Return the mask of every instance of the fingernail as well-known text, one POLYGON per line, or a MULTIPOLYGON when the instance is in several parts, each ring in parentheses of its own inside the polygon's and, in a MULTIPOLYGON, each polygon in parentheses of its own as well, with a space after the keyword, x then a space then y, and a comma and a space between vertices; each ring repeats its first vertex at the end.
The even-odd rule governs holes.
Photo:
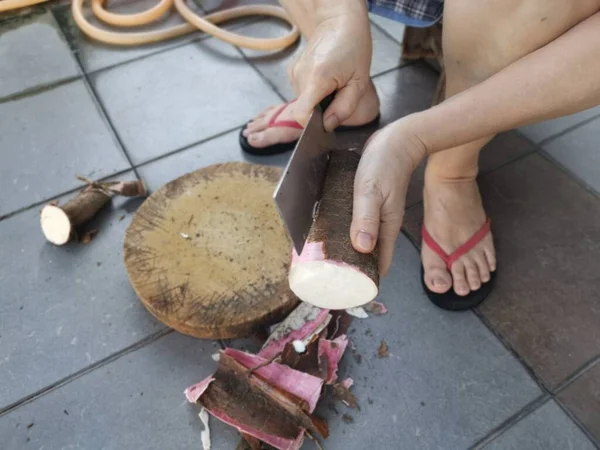
POLYGON ((326 118, 325 117, 324 126, 327 131, 331 131, 335 129, 339 125, 339 121, 337 117, 333 113, 326 118))
POLYGON ((360 231, 357 236, 357 244, 360 249, 364 251, 370 251, 372 250, 373 242, 373 238, 367 233, 363 231, 360 231))

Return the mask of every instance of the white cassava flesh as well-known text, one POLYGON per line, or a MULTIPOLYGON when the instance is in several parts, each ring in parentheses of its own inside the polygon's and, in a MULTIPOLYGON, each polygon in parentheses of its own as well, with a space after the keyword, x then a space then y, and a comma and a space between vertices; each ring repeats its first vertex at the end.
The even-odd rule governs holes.
POLYGON ((72 226, 69 218, 65 212, 59 207, 52 205, 47 205, 42 209, 41 216, 41 227, 44 234, 48 241, 56 245, 62 245, 68 242, 72 234, 72 226))
POLYGON ((332 261, 322 260, 320 261, 309 261, 296 264, 291 268, 289 276, 290 288, 301 300, 321 308, 336 310, 356 307, 368 303, 378 295, 378 288, 372 279, 357 268, 347 264, 332 261))

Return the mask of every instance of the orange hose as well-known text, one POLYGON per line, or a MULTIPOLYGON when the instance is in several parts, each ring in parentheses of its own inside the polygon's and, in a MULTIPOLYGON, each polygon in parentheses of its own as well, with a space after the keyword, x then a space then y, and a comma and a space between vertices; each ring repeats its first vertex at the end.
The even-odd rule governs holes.
MULTIPOLYGON (((221 11, 201 17, 188 7, 184 0, 162 0, 155 6, 143 12, 131 14, 117 14, 107 11, 104 7, 104 0, 91 0, 92 12, 98 19, 107 24, 119 27, 135 27, 149 24, 158 20, 174 7, 187 22, 167 29, 141 32, 119 32, 103 29, 91 24, 85 17, 82 11, 84 0, 72 0, 71 10, 74 21, 85 35, 93 39, 108 44, 123 46, 131 46, 149 44, 175 38, 195 31, 200 30, 211 36, 239 47, 266 51, 281 50, 293 44, 299 37, 299 29, 291 20, 283 8, 270 5, 254 5, 242 6, 221 11), (254 38, 230 32, 216 26, 217 24, 239 18, 249 16, 261 16, 274 17, 287 22, 292 28, 286 35, 276 38, 254 38)), ((0 12, 24 7, 44 2, 49 0, 0 0, 0 12)))
POLYGON ((0 12, 4 12, 7 11, 26 7, 41 3, 48 1, 49 0, 0 0, 0 12))

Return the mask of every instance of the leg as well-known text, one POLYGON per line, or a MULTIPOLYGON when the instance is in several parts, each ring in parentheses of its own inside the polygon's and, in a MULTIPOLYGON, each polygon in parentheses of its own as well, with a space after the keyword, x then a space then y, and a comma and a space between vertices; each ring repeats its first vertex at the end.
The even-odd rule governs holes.
MULTIPOLYGON (((479 2, 472 2, 465 0, 446 0, 443 31, 444 61, 446 72, 446 96, 452 96, 484 80, 515 61, 552 41, 595 12, 598 7, 598 0, 586 0, 579 2, 568 2, 537 0, 524 3, 516 0, 479 2)), ((425 224, 430 233, 447 253, 455 250, 480 228, 486 217, 475 180, 478 169, 478 159, 480 150, 493 136, 433 155, 428 161, 424 194, 425 224)), ((433 292, 443 293, 453 287, 457 294, 466 295, 471 290, 477 290, 490 276, 496 265, 492 237, 490 233, 479 244, 455 263, 450 274, 443 261, 425 244, 422 249, 422 257, 425 270, 425 282, 433 292)))
MULTIPOLYGON (((243 136, 247 139, 249 145, 257 149, 268 147, 272 145, 293 142, 298 139, 303 130, 291 127, 268 127, 274 114, 279 111, 282 105, 276 105, 262 112, 254 118, 242 132, 243 136)), ((279 0, 299 29, 304 39, 310 39, 316 25, 315 11, 308 8, 306 3, 295 0, 279 0)), ((379 111, 379 102, 374 85, 371 82, 369 87, 362 99, 354 115, 341 125, 354 126, 366 124, 375 119, 379 111)), ((293 121, 293 110, 294 104, 292 103, 280 112, 277 121, 293 121)))

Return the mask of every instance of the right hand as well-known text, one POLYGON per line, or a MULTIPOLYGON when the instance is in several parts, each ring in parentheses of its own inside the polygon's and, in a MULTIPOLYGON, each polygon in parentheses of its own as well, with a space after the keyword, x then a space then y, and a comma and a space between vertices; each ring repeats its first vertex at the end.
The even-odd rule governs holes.
POLYGON ((289 76, 297 96, 294 108, 294 119, 304 125, 317 104, 328 95, 337 90, 336 98, 324 114, 324 125, 327 131, 331 131, 352 116, 370 81, 370 69, 372 53, 372 46, 370 26, 366 4, 363 0, 332 1, 332 6, 321 6, 317 12, 318 22, 304 50, 290 68, 289 76))

